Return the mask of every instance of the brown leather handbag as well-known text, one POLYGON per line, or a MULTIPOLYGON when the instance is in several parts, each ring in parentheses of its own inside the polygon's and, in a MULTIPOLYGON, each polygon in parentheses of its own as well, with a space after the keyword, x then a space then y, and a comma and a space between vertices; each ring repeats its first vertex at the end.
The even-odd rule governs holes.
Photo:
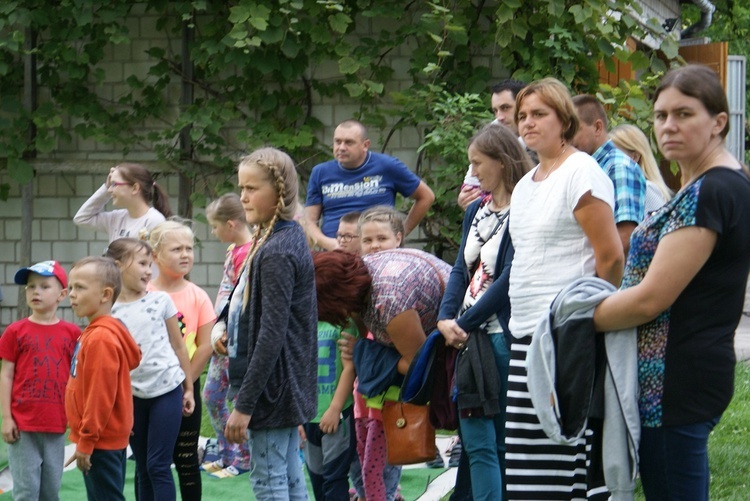
POLYGON ((429 407, 401 402, 386 401, 381 412, 387 447, 387 462, 392 465, 404 465, 420 463, 432 460, 436 457, 435 430, 429 420, 429 407))

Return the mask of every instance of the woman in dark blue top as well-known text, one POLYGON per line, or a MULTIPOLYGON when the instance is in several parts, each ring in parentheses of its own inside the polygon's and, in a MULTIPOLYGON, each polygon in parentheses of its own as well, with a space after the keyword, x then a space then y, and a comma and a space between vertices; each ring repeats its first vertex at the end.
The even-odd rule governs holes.
POLYGON ((446 340, 446 344, 461 350, 468 344, 470 348, 461 352, 457 366, 456 380, 463 446, 469 457, 473 495, 475 500, 495 500, 503 498, 503 480, 505 441, 505 400, 510 352, 506 338, 510 307, 508 295, 508 280, 514 250, 507 228, 511 193, 516 184, 531 167, 530 160, 513 133, 503 125, 490 124, 471 139, 467 152, 473 173, 479 179, 481 189, 489 194, 470 204, 464 217, 462 242, 444 294, 438 317, 438 328, 446 340), (482 362, 488 351, 492 352, 490 363, 482 362), (482 345, 492 350, 481 350, 482 345), (475 377, 480 372, 484 377, 475 377))

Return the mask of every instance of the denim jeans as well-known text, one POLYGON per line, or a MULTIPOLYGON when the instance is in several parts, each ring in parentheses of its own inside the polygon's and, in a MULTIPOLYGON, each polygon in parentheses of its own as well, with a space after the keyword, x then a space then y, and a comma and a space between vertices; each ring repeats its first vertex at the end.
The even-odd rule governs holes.
MULTIPOLYGON (((457 469, 454 489, 448 501, 473 501, 473 497, 471 481, 471 475, 468 455, 465 446, 462 451, 457 469)), ((462 442, 462 448, 463 446, 463 442, 462 433, 459 424, 458 435, 462 442)))
POLYGON ((125 501, 124 489, 126 466, 126 449, 116 450, 105 450, 95 449, 91 455, 91 469, 83 475, 88 501, 125 501))
POLYGON ((460 427, 464 451, 468 454, 471 474, 471 483, 474 501, 497 500, 508 497, 504 496, 505 456, 505 427, 508 375, 510 359, 510 350, 505 336, 501 333, 488 334, 491 343, 500 381, 499 406, 501 410, 498 414, 491 416, 460 418, 460 427))
POLYGON ((299 451, 299 437, 297 427, 259 430, 249 430, 249 443, 251 455, 251 461, 250 480, 255 497, 260 501, 300 501, 308 499, 307 489, 302 467, 299 451))
POLYGON ((709 499, 709 470, 707 444, 709 434, 719 421, 720 416, 708 421, 691 425, 651 428, 642 426, 639 452, 640 460, 640 473, 645 495, 648 500, 658 500, 662 501, 688 499, 697 501, 709 499))
POLYGON ((136 478, 136 492, 138 501, 164 500, 162 501, 176 500, 176 490, 171 468, 172 458, 182 418, 182 403, 183 391, 180 385, 167 393, 153 398, 145 399, 134 397, 134 419, 133 432, 130 438, 130 444, 135 457, 137 473, 136 478))

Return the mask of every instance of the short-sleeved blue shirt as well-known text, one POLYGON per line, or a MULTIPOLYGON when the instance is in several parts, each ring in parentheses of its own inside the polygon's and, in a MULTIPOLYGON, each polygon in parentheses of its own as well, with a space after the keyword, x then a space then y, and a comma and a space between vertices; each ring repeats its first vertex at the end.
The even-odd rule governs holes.
POLYGON ((411 196, 420 184, 420 178, 398 159, 383 154, 368 152, 364 164, 354 169, 347 169, 341 166, 338 161, 333 160, 319 164, 312 169, 307 191, 306 206, 321 205, 322 232, 327 236, 333 238, 337 230, 340 217, 350 212, 361 211, 376 205, 394 206, 397 192, 405 197, 411 196))

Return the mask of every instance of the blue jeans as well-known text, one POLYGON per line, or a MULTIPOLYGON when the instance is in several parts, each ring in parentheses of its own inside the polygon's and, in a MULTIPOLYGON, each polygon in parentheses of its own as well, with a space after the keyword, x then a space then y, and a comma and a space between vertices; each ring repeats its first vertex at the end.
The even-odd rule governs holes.
POLYGON ((255 497, 260 501, 272 500, 277 501, 300 501, 308 499, 307 490, 299 453, 299 437, 297 427, 260 430, 249 430, 249 443, 251 454, 251 461, 250 480, 255 497))
POLYGON ((491 343, 500 381, 499 406, 501 410, 498 414, 491 416, 460 418, 461 436, 464 450, 468 455, 471 474, 471 483, 474 501, 481 501, 490 500, 494 501, 505 498, 504 494, 505 458, 505 426, 507 391, 510 356, 510 350, 505 335, 501 333, 488 334, 491 343))
POLYGON ((639 451, 640 461, 640 473, 646 499, 669 501, 688 499, 697 501, 709 499, 709 470, 707 444, 709 434, 719 421, 720 416, 708 421, 690 425, 652 428, 648 427, 641 427, 641 439, 639 451))
POLYGON ((167 501, 176 499, 176 490, 171 468, 172 457, 182 419, 182 403, 183 391, 180 385, 169 392, 154 398, 145 399, 134 397, 134 420, 133 433, 130 438, 130 444, 135 457, 137 473, 136 478, 136 493, 139 501, 162 500, 167 501))
POLYGON ((90 459, 91 467, 87 474, 83 475, 88 501, 125 501, 124 489, 126 466, 126 449, 116 450, 106 450, 94 449, 90 459))
POLYGON ((354 427, 353 406, 343 411, 343 417, 336 432, 332 434, 326 434, 321 431, 319 423, 308 423, 304 425, 307 441, 304 451, 305 460, 316 501, 349 501, 349 489, 348 474, 352 458, 356 453, 356 439, 354 427))
MULTIPOLYGON (((471 475, 468 455, 465 446, 462 451, 457 469, 454 489, 448 501, 473 501, 473 496, 471 482, 471 475)), ((462 448, 463 446, 463 441, 461 429, 459 424, 458 435, 462 442, 462 448)))

